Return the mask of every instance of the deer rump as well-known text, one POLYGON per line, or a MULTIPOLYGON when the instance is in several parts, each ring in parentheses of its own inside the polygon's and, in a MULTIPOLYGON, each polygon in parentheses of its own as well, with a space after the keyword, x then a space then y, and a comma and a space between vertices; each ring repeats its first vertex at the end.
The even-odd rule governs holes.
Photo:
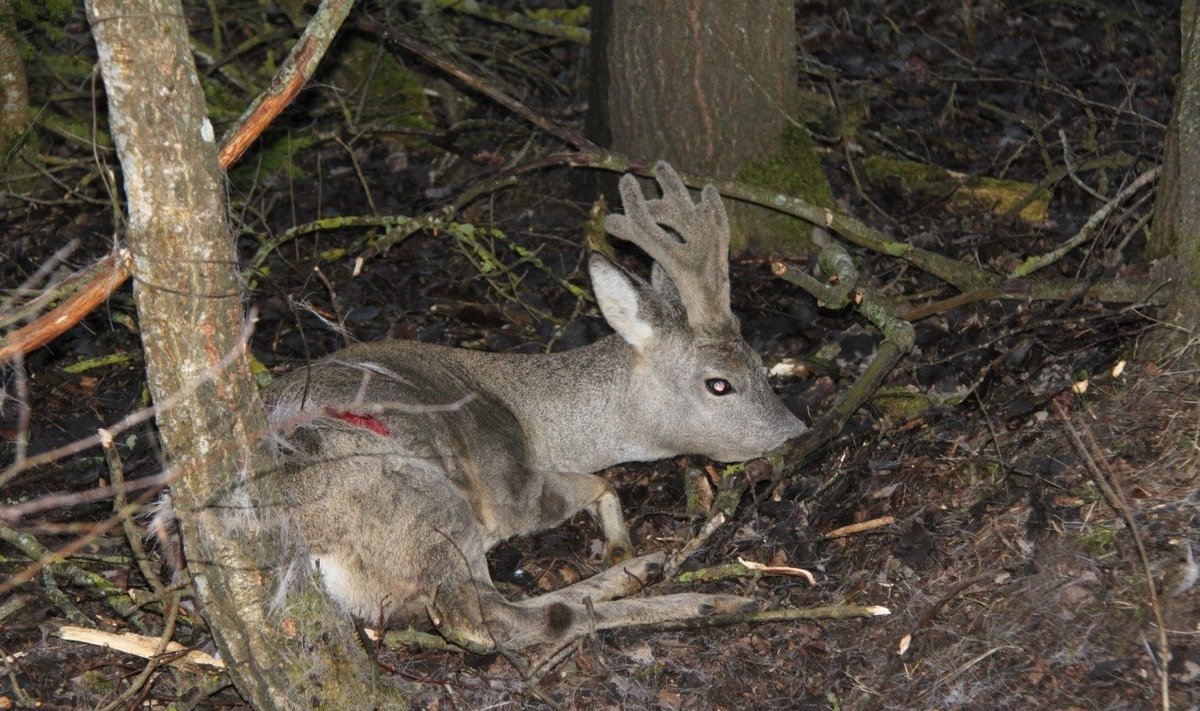
POLYGON ((281 576, 285 591, 298 572, 315 570, 338 605, 365 621, 428 618, 450 640, 473 649, 515 649, 535 644, 560 643, 593 630, 677 621, 745 610, 755 604, 743 597, 686 593, 620 601, 660 575, 666 558, 659 553, 626 560, 632 547, 616 493, 595 471, 623 462, 699 453, 729 462, 760 455, 806 430, 770 389, 759 357, 744 341, 729 305, 728 224, 719 194, 708 185, 697 204, 669 165, 661 162, 654 169, 664 197, 647 201, 633 176, 622 176, 620 188, 625 214, 606 216, 607 231, 642 248, 655 261, 650 281, 629 273, 599 254, 591 255, 589 269, 600 310, 617 334, 564 353, 527 356, 496 354, 402 341, 359 344, 286 375, 265 393, 278 434, 277 462, 261 480, 257 510, 290 534, 296 554, 281 576), (553 528, 582 509, 598 519, 613 567, 567 588, 522 601, 505 600, 490 580, 484 554, 500 540, 553 528))

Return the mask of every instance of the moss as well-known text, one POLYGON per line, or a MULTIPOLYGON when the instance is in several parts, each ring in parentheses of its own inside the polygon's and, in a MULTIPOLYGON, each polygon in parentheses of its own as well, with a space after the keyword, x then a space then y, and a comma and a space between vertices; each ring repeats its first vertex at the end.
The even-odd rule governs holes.
POLYGON ((47 112, 39 119, 42 126, 56 134, 63 136, 70 135, 83 144, 90 145, 93 140, 102 147, 108 148, 112 146, 112 140, 109 133, 99 128, 93 130, 93 125, 53 112, 47 112))
POLYGON ((1026 222, 1037 223, 1046 221, 1051 193, 1032 184, 1019 181, 969 176, 934 166, 882 156, 872 156, 862 161, 862 172, 867 179, 876 184, 897 180, 901 190, 932 198, 948 197, 953 202, 961 205, 974 204, 981 205, 1003 215, 1036 190, 1036 196, 1020 210, 1019 215, 1026 222))
POLYGON ((216 124, 231 123, 238 119, 246 107, 246 99, 236 92, 225 82, 213 77, 201 75, 201 82, 205 96, 206 109, 211 120, 216 124))
POLYGON ((583 4, 573 8, 525 10, 526 15, 535 19, 553 22, 571 26, 584 26, 589 23, 591 15, 591 5, 583 4))
POLYGON ((93 669, 84 672, 75 679, 82 690, 99 698, 104 698, 115 694, 119 689, 115 681, 106 673, 99 669, 93 669))
POLYGON ((954 406, 959 404, 965 399, 961 396, 942 395, 935 392, 927 392, 916 390, 910 390, 904 387, 880 387, 871 398, 872 404, 891 416, 901 419, 911 419, 933 408, 947 406, 954 406))
MULTIPOLYGON (((432 129, 431 113, 425 90, 418 77, 389 54, 381 51, 378 44, 354 37, 341 44, 334 60, 330 80, 348 94, 345 109, 348 120, 360 124, 379 123, 394 127, 432 129)), ((407 144, 415 143, 416 139, 400 135, 391 138, 407 144)))
POLYGON ((660 660, 656 660, 647 664, 640 665, 634 669, 633 674, 634 679, 645 682, 655 680, 665 672, 667 668, 665 662, 660 660))
POLYGON ((303 172, 294 160, 294 155, 316 144, 318 140, 312 136, 297 136, 287 131, 273 130, 264 135, 263 142, 253 160, 243 160, 229 173, 231 181, 235 184, 245 185, 261 179, 265 175, 285 171, 294 177, 302 177, 303 172))
MULTIPOLYGON (((737 173, 736 180, 800 198, 820 207, 833 207, 832 191, 809 134, 802 126, 789 124, 780 138, 780 147, 777 153, 762 161, 749 164, 737 173)), ((806 255, 812 250, 810 225, 793 217, 756 208, 751 214, 739 209, 733 213, 732 251, 738 253, 749 250, 760 253, 794 257, 806 255)))
POLYGON ((1079 541, 1097 558, 1105 557, 1115 552, 1116 548, 1116 533, 1113 529, 1101 526, 1095 526, 1080 533, 1079 541))

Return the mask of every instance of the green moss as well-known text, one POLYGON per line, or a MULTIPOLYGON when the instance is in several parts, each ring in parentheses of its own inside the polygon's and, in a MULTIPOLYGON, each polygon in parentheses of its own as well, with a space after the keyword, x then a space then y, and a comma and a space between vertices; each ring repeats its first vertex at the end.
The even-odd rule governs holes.
POLYGON ((261 180, 263 176, 286 171, 294 177, 302 177, 302 172, 293 159, 296 154, 316 144, 318 140, 312 136, 297 136, 285 131, 268 131, 263 138, 264 143, 258 150, 253 159, 240 162, 229 174, 231 181, 236 185, 247 185, 256 180, 261 180))
POLYGON ((768 160, 748 165, 739 172, 737 179, 755 185, 775 189, 795 195, 822 207, 833 207, 833 197, 827 178, 817 157, 812 139, 801 126, 789 125, 782 135, 780 152, 768 160))
MULTIPOLYGON (((12 5, 18 24, 26 25, 43 34, 52 42, 59 42, 66 38, 66 25, 76 7, 74 0, 13 0, 12 5)), ((39 59, 35 44, 21 38, 21 33, 17 33, 22 55, 28 60, 39 59)))
MULTIPOLYGON (((354 36, 338 46, 329 80, 344 91, 349 98, 344 107, 348 120, 360 124, 378 123, 394 127, 427 129, 432 127, 431 113, 424 87, 415 74, 403 66, 387 52, 381 51, 378 44, 354 36)), ((416 139, 397 135, 394 140, 412 144, 416 139)))
POLYGON ((553 22, 560 24, 574 26, 584 26, 589 23, 591 7, 585 3, 572 8, 525 10, 526 15, 535 19, 553 22))
POLYGON ((37 64, 41 64, 43 73, 58 77, 65 83, 82 82, 89 78, 93 67, 91 63, 79 56, 77 56, 47 52, 30 59, 29 69, 33 70, 37 64))
MULTIPOLYGON (((779 152, 765 160, 747 165, 736 176, 737 180, 799 198, 822 207, 832 207, 834 203, 831 189, 809 133, 801 126, 790 124, 781 135, 779 152)), ((759 209, 751 213, 740 210, 734 212, 731 245, 733 252, 738 253, 750 250, 758 253, 795 257, 805 255, 812 250, 810 225, 793 217, 759 209)))
POLYGON ((1113 529, 1101 526, 1096 526, 1081 532, 1079 540, 1096 558, 1103 558, 1115 552, 1116 548, 1116 533, 1113 529))
POLYGON ((1046 221, 1051 193, 1032 184, 1019 181, 965 175, 934 166, 882 156, 871 156, 861 162, 862 173, 870 181, 877 184, 898 180, 901 190, 932 198, 949 197, 951 201, 960 204, 975 204, 984 206, 999 214, 1004 214, 1036 189, 1036 197, 1020 210, 1019 215, 1026 222, 1036 223, 1046 221))
POLYGON ((90 145, 94 139, 98 145, 107 148, 113 146, 110 134, 98 127, 94 132, 91 123, 77 120, 55 112, 47 112, 38 119, 44 128, 60 136, 69 136, 73 137, 83 144, 90 145))
POLYGON ((98 697, 103 698, 111 695, 115 693, 119 690, 117 685, 113 679, 103 671, 99 669, 93 669, 84 672, 76 678, 77 681, 82 689, 98 697))
POLYGON ((656 660, 647 664, 643 664, 634 669, 633 676, 636 680, 647 681, 655 680, 666 671, 666 663, 660 660, 656 660))
POLYGON ((247 106, 245 98, 237 93, 225 82, 214 77, 201 75, 201 82, 206 102, 206 109, 211 120, 217 124, 231 123, 238 119, 247 106))
POLYGON ((960 404, 963 400, 962 396, 941 395, 937 393, 912 390, 900 386, 879 388, 871 398, 871 403, 886 413, 899 419, 911 419, 933 408, 947 406, 954 406, 960 404))

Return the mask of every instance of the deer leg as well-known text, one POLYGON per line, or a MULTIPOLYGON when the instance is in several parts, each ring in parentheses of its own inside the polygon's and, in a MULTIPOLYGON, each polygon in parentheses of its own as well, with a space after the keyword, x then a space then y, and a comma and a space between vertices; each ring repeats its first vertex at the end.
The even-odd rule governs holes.
MULTIPOLYGON (((514 603, 505 600, 488 580, 480 580, 448 595, 439 595, 429 604, 430 617, 441 634, 452 642, 475 652, 514 650, 545 644, 561 645, 596 631, 702 619, 710 616, 739 614, 758 608, 757 602, 748 598, 730 595, 684 593, 626 600, 596 600, 582 593, 590 589, 609 588, 600 592, 608 594, 614 590, 614 578, 598 584, 589 579, 558 591, 514 603)), ((627 573, 626 566, 635 559, 615 568, 627 573)))
POLYGON ((602 477, 591 474, 574 474, 566 473, 547 480, 547 494, 559 497, 565 502, 565 518, 577 511, 586 509, 600 525, 606 542, 605 559, 607 563, 613 564, 629 558, 632 554, 633 548, 623 516, 619 498, 610 483, 602 477))

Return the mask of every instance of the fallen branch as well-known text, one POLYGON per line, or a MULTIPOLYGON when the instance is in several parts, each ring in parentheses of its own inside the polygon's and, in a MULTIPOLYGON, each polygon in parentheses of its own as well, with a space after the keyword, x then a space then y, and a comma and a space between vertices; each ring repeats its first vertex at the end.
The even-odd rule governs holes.
POLYGON ((871 605, 839 605, 792 609, 775 609, 735 614, 719 615, 648 625, 642 628, 660 631, 669 631, 695 629, 742 624, 754 624, 801 620, 821 620, 863 618, 890 615, 891 611, 887 607, 871 605))
POLYGON ((0 540, 18 549, 34 563, 32 572, 28 569, 10 578, 3 587, 14 580, 28 580, 39 570, 52 571, 69 579, 73 584, 95 591, 113 611, 140 629, 144 629, 144 623, 141 612, 127 594, 102 575, 86 570, 66 561, 61 554, 45 547, 31 535, 17 531, 6 526, 0 526, 0 540))
POLYGON ((795 577, 804 578, 811 586, 816 584, 815 578, 809 570, 787 566, 771 566, 739 558, 738 562, 703 568, 677 574, 672 581, 681 584, 692 584, 722 580, 742 578, 759 578, 764 575, 795 577))
MULTIPOLYGON (((155 658, 160 644, 160 638, 132 633, 112 633, 84 627, 69 625, 63 625, 54 630, 54 634, 64 640, 104 647, 146 659, 155 658)), ((188 649, 177 642, 171 641, 165 647, 163 654, 171 656, 163 662, 180 668, 198 671, 198 667, 206 667, 219 670, 225 670, 225 664, 221 659, 201 651, 188 649)))
POLYGON ((70 280, 63 288, 75 287, 76 291, 56 308, 24 326, 9 333, 0 349, 0 365, 7 363, 20 354, 25 354, 50 342, 68 330, 107 299, 129 276, 128 266, 129 256, 126 250, 115 250, 70 280))
MULTIPOLYGON (((687 186, 698 189, 710 183, 725 197, 766 207, 831 230, 848 242, 877 253, 898 258, 973 296, 970 300, 986 299, 993 289, 998 291, 996 298, 1028 300, 1066 300, 1082 296, 1108 303, 1163 305, 1169 301, 1172 285, 1167 281, 1152 282, 1123 279, 1099 279, 1087 285, 1082 294, 1076 293, 1083 282, 1076 279, 1047 279, 1007 278, 995 273, 893 238, 854 217, 809 203, 799 198, 737 181, 717 180, 709 176, 680 172, 679 176, 687 186)), ((492 181, 555 166, 592 168, 618 173, 631 172, 650 177, 650 167, 646 162, 600 148, 546 155, 498 175, 492 181)))

